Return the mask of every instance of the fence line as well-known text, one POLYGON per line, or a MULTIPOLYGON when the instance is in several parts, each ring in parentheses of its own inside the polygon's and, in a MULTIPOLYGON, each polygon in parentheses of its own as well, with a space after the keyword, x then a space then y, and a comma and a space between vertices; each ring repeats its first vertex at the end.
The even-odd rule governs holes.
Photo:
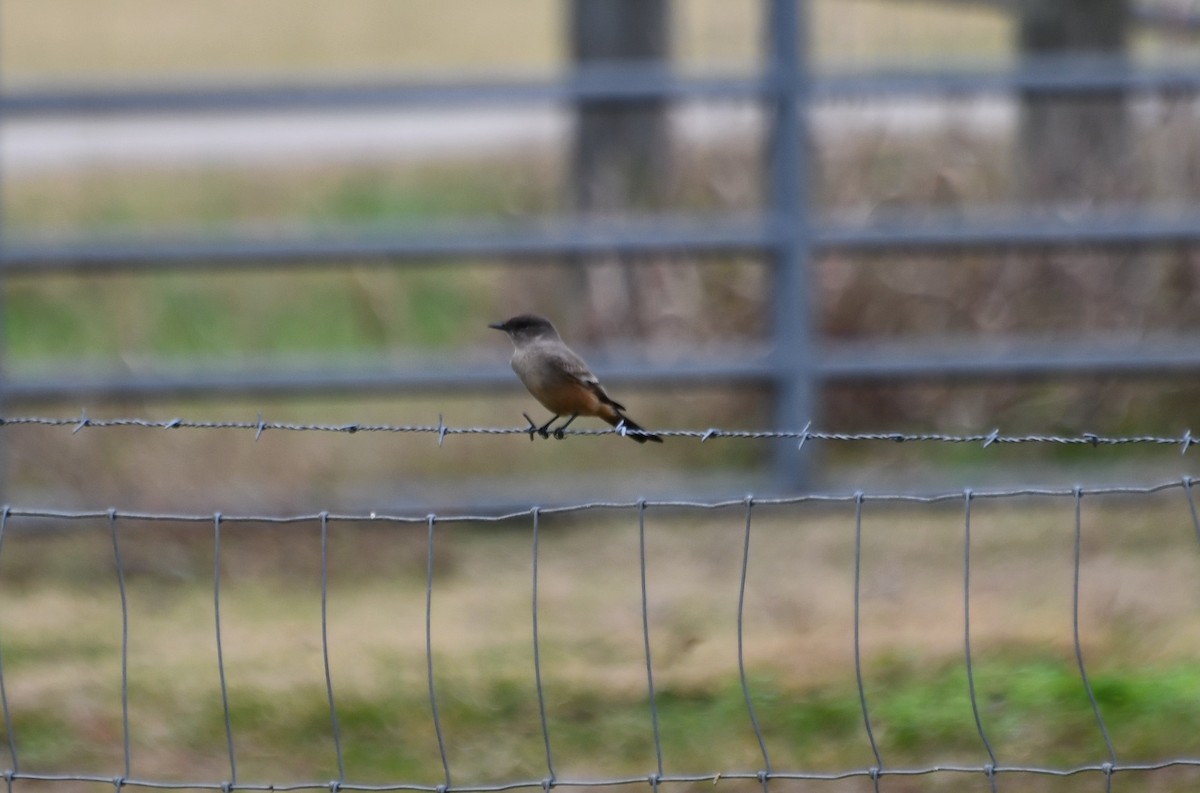
MULTIPOLYGON (((1075 435, 1035 434, 1003 435, 998 428, 986 433, 962 434, 890 432, 866 432, 850 433, 813 430, 810 425, 798 430, 742 430, 711 427, 704 429, 644 429, 660 436, 705 441, 718 438, 748 440, 796 440, 801 447, 810 441, 859 443, 865 442, 979 444, 984 448, 995 445, 1056 445, 1102 447, 1141 445, 1176 446, 1183 455, 1200 441, 1188 428, 1178 437, 1155 435, 1108 435, 1086 432, 1075 435)), ((78 416, 65 417, 35 416, 0 416, 0 427, 36 426, 41 427, 71 427, 73 435, 86 428, 113 429, 253 430, 257 441, 267 431, 340 433, 350 435, 364 433, 436 434, 441 446, 448 435, 527 435, 533 437, 535 426, 515 427, 449 426, 440 415, 436 425, 354 422, 334 424, 268 421, 260 415, 253 421, 229 420, 154 419, 135 417, 93 418, 85 410, 78 416)), ((620 426, 616 428, 592 429, 569 428, 563 431, 564 436, 595 437, 613 435, 637 435, 638 431, 620 426)))
POLYGON ((762 772, 719 772, 703 774, 679 774, 628 776, 609 778, 582 778, 530 779, 496 784, 460 785, 453 786, 408 783, 365 784, 342 780, 283 783, 232 783, 228 781, 178 782, 87 774, 4 773, 5 782, 28 781, 97 783, 117 788, 128 787, 168 790, 201 789, 229 791, 356 791, 367 793, 383 793, 387 791, 417 791, 421 793, 498 793, 511 790, 530 789, 546 790, 550 787, 608 787, 638 785, 687 784, 742 780, 766 783, 772 780, 791 781, 835 781, 864 778, 877 782, 884 777, 917 777, 938 774, 983 774, 993 781, 999 775, 1026 774, 1060 778, 1089 773, 1104 774, 1110 786, 1112 776, 1119 773, 1144 773, 1175 768, 1200 768, 1200 758, 1178 758, 1150 763, 1096 763, 1063 768, 1012 765, 994 767, 947 764, 915 768, 861 769, 829 773, 786 771, 762 772))
MULTIPOLYGON (((291 524, 311 522, 370 522, 426 525, 431 521, 438 523, 499 523, 527 517, 606 510, 644 510, 652 508, 712 510, 752 506, 781 506, 807 504, 842 504, 877 503, 938 504, 968 498, 972 500, 1032 497, 1078 499, 1085 496, 1133 496, 1152 495, 1181 488, 1191 508, 1191 517, 1200 540, 1200 510, 1196 509, 1194 491, 1200 478, 1185 475, 1180 478, 1147 485, 1076 486, 1053 488, 1020 487, 977 490, 973 488, 924 494, 892 492, 871 493, 861 490, 842 494, 815 493, 785 496, 761 497, 749 494, 741 498, 710 501, 641 498, 623 501, 589 501, 556 506, 531 505, 527 508, 496 514, 449 513, 397 514, 373 511, 366 513, 336 513, 325 510, 313 513, 272 514, 179 513, 107 509, 71 510, 3 505, 3 517, 51 519, 69 521, 116 518, 133 521, 186 523, 246 523, 291 524)), ((0 528, 0 547, 4 532, 0 528)))
POLYGON ((500 517, 430 514, 420 517, 382 516, 338 516, 325 512, 301 516, 157 515, 116 510, 69 512, 3 506, 0 510, 0 549, 14 519, 51 517, 72 520, 106 519, 111 532, 118 585, 121 592, 123 639, 121 653, 124 767, 121 775, 34 772, 20 769, 19 734, 14 734, 12 717, 0 647, 0 697, 12 765, 2 772, 9 791, 15 781, 61 781, 111 785, 120 793, 122 788, 239 790, 422 791, 429 793, 488 793, 521 789, 647 785, 656 791, 660 785, 739 780, 758 781, 766 791, 771 780, 821 781, 866 778, 878 789, 881 778, 942 774, 985 775, 995 791, 998 776, 1024 774, 1063 777, 1085 774, 1102 774, 1109 790, 1114 774, 1143 773, 1172 768, 1200 768, 1200 757, 1179 757, 1136 763, 1119 761, 1087 673, 1079 632, 1082 507, 1083 498, 1108 494, 1151 494, 1180 487, 1185 495, 1198 540, 1200 533, 1191 477, 1176 481, 1147 486, 987 491, 965 490, 922 497, 858 492, 841 497, 805 497, 717 502, 649 502, 643 499, 622 504, 590 503, 552 510, 537 507, 500 517), (854 551, 853 632, 856 683, 865 733, 876 762, 870 767, 845 770, 779 770, 773 767, 766 746, 765 733, 756 716, 742 648, 742 625, 755 505, 830 500, 854 505, 854 551), (971 633, 971 504, 978 499, 1018 496, 1069 497, 1074 501, 1074 534, 1072 608, 1073 641, 1080 681, 1106 749, 1106 760, 1067 767, 1000 763, 986 735, 972 674, 971 633), (545 698, 539 661, 538 604, 538 530, 542 514, 603 508, 619 507, 636 512, 639 529, 639 561, 642 589, 640 601, 648 699, 658 765, 652 773, 599 779, 563 778, 555 775, 550 726, 545 714, 545 698), (989 760, 979 765, 937 764, 906 768, 889 766, 874 734, 863 677, 859 603, 862 589, 863 507, 866 502, 936 502, 954 500, 963 504, 963 644, 970 704, 980 740, 989 760), (321 528, 321 638, 332 740, 336 752, 339 776, 336 780, 269 783, 242 782, 238 777, 234 747, 235 724, 231 714, 220 628, 222 524, 253 520, 277 523, 318 522, 321 528), (440 722, 433 651, 434 540, 438 523, 457 521, 495 521, 529 518, 533 537, 532 598, 532 633, 534 644, 534 674, 548 777, 484 784, 451 785, 451 767, 440 722), (426 664, 430 708, 445 777, 442 783, 399 782, 383 784, 360 784, 347 779, 329 659, 328 620, 328 529, 330 522, 381 519, 427 526, 425 622, 426 664), (654 692, 645 546, 645 514, 650 507, 718 508, 737 505, 745 509, 737 614, 738 667, 747 715, 761 751, 762 768, 701 774, 664 773, 658 723, 658 704, 654 692), (139 778, 133 775, 128 697, 129 662, 128 645, 129 604, 125 596, 125 572, 118 539, 119 522, 141 519, 181 522, 208 521, 213 527, 214 571, 212 582, 217 659, 230 773, 226 780, 181 782, 139 778))

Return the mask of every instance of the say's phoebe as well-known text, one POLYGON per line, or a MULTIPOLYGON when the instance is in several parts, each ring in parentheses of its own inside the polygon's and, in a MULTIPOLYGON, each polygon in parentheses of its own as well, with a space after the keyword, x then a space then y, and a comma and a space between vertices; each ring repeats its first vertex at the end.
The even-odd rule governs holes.
POLYGON ((661 437, 647 432, 623 414, 625 408, 609 396, 582 359, 565 344, 550 321, 538 315, 524 314, 500 323, 492 323, 488 327, 504 331, 511 339, 515 348, 510 365, 531 394, 555 415, 541 427, 531 428, 530 434, 536 431, 544 438, 548 436, 548 427, 562 415, 570 417, 552 432, 556 438, 563 439, 563 431, 579 415, 597 417, 614 426, 634 431, 627 436, 640 443, 650 441, 661 443, 661 437))

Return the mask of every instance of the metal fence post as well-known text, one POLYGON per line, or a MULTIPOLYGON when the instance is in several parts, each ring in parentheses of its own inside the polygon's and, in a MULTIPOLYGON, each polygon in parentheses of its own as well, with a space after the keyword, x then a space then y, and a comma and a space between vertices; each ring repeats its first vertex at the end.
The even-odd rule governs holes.
MULTIPOLYGON (((769 0, 767 31, 767 76, 773 108, 766 161, 769 216, 773 229, 774 304, 773 309, 773 361, 775 372, 775 427, 780 430, 801 430, 816 417, 816 388, 813 352, 809 267, 810 249, 808 190, 808 75, 806 29, 802 0, 769 0)), ((777 487, 792 491, 807 482, 809 450, 797 442, 779 442, 773 461, 777 487)))

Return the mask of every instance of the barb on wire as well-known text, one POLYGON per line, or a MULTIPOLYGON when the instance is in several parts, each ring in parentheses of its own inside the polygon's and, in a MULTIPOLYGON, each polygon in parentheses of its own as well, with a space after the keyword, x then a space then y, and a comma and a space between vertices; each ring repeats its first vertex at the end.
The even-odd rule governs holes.
MULTIPOLYGON (((799 430, 746 430, 709 427, 703 430, 683 429, 646 429, 660 436, 705 441, 717 438, 743 440, 793 440, 801 447, 811 441, 846 443, 865 442, 978 444, 983 448, 1005 445, 1060 445, 1092 448, 1137 445, 1177 447, 1184 453, 1200 442, 1189 430, 1176 437, 1152 435, 1109 436, 1088 432, 1072 435, 1039 434, 1003 435, 997 429, 981 434, 968 434, 880 432, 845 433, 813 430, 810 422, 799 430)), ((512 435, 531 436, 531 427, 454 427, 446 424, 441 414, 435 424, 396 424, 356 422, 337 424, 280 422, 267 420, 259 413, 253 421, 219 420, 191 420, 178 417, 162 420, 132 417, 103 419, 91 417, 84 411, 77 417, 15 416, 0 418, 0 427, 32 426, 71 427, 73 435, 85 428, 98 429, 123 428, 165 429, 252 430, 257 441, 266 430, 291 432, 428 434, 435 435, 440 446, 448 435, 512 435)), ((574 428, 563 431, 563 436, 592 437, 624 434, 624 428, 574 428)))

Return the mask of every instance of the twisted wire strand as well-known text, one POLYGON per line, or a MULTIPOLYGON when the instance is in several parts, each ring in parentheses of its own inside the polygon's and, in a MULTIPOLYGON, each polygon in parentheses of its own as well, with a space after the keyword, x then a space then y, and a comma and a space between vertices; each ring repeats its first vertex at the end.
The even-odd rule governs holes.
MULTIPOLYGON (((1176 447, 1183 453, 1200 442, 1189 430, 1177 437, 1153 435, 1117 436, 1086 432, 1075 435, 1036 434, 1002 435, 997 428, 991 432, 960 435, 941 433, 865 432, 857 433, 826 432, 807 428, 799 430, 768 430, 710 428, 703 429, 648 429, 643 431, 666 437, 706 441, 714 439, 767 440, 792 440, 802 444, 812 441, 855 443, 867 442, 977 444, 983 447, 1024 444, 1099 447, 1142 445, 1176 447)), ((73 434, 87 428, 105 429, 120 428, 254 431, 256 440, 268 431, 356 434, 362 433, 430 434, 438 437, 439 444, 449 435, 530 435, 534 427, 449 426, 440 418, 437 424, 398 424, 359 422, 335 424, 268 421, 259 416, 254 420, 196 420, 180 418, 152 419, 137 417, 93 418, 84 411, 72 417, 22 416, 0 417, 0 427, 38 426, 47 427, 71 427, 73 434)), ((564 431, 564 436, 595 437, 622 434, 621 430, 609 428, 598 429, 572 428, 564 431)), ((626 428, 624 434, 636 434, 626 428)))

